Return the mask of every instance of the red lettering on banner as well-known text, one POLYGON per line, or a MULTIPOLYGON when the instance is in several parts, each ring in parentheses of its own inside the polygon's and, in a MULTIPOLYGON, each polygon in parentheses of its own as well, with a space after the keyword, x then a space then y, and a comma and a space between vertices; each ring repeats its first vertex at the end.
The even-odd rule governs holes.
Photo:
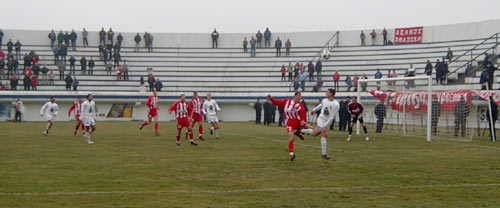
POLYGON ((410 28, 396 28, 395 31, 394 43, 397 44, 412 44, 421 43, 422 41, 423 31, 423 27, 414 27, 410 28))

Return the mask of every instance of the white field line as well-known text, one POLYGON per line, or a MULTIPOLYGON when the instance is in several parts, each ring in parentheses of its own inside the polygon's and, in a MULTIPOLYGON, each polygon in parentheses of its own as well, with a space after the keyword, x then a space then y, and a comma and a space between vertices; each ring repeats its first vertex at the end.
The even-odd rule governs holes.
POLYGON ((254 189, 214 190, 162 190, 128 191, 91 191, 65 192, 27 193, 0 193, 0 196, 52 196, 75 195, 121 195, 144 194, 154 194, 177 193, 207 194, 232 193, 251 193, 274 192, 292 192, 325 191, 343 191, 366 190, 395 189, 410 189, 433 188, 475 188, 496 187, 500 187, 500 184, 433 184, 429 185, 415 185, 385 186, 366 186, 344 187, 311 187, 289 188, 270 188, 254 189))

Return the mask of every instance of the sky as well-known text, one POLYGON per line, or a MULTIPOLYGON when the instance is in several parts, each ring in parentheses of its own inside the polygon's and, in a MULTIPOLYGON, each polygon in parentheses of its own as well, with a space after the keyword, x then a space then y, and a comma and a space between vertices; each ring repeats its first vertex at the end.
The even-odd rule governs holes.
POLYGON ((211 32, 215 27, 220 32, 232 33, 251 32, 268 27, 274 32, 321 31, 353 30, 389 27, 425 26, 482 21, 485 20, 500 19, 500 0, 346 0, 250 0, 246 1, 232 0, 77 0, 2 0, 2 21, 0 25, 2 29, 56 30, 85 29, 93 31, 111 27, 116 31, 125 32, 163 32, 200 33, 211 32))

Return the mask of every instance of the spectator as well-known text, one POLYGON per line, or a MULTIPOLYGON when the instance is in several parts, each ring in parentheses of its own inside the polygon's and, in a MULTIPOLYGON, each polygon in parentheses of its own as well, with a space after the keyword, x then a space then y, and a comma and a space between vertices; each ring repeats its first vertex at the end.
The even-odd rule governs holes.
POLYGON ((111 62, 109 62, 106 67, 106 71, 107 75, 112 75, 112 71, 113 65, 111 62))
POLYGON ((137 33, 134 39, 135 43, 135 50, 133 51, 138 52, 139 52, 139 47, 141 40, 141 35, 140 37, 139 33, 137 33))
POLYGON ((54 64, 56 64, 60 61, 61 51, 59 45, 56 45, 53 52, 54 54, 54 64))
POLYGON ((248 42, 246 37, 244 37, 243 44, 243 52, 246 53, 247 53, 247 50, 248 42))
POLYGON ((161 90, 163 87, 163 85, 159 78, 158 77, 155 83, 155 87, 156 91, 161 92, 161 90))
POLYGON ((375 30, 374 28, 370 34, 372 41, 372 46, 376 45, 375 44, 375 42, 377 34, 375 30))
POLYGON ((260 102, 260 98, 259 100, 258 98, 256 103, 254 103, 254 107, 256 114, 255 124, 259 124, 261 123, 261 119, 262 105, 260 102))
POLYGON ((114 67, 116 68, 120 63, 121 57, 120 52, 116 51, 115 50, 114 57, 114 67))
POLYGON ((290 54, 291 47, 291 43, 289 39, 288 38, 285 44, 286 52, 286 56, 289 56, 290 54))
POLYGON ((379 100, 379 101, 378 105, 377 103, 374 109, 374 113, 377 119, 376 124, 376 129, 375 133, 382 133, 384 119, 386 116, 386 107, 383 102, 383 100, 379 100))
POLYGON ((32 68, 32 70, 34 74, 34 75, 39 76, 41 71, 41 69, 39 65, 38 64, 34 64, 32 68))
POLYGON ((333 76, 334 84, 334 89, 337 91, 339 91, 340 88, 339 87, 340 74, 339 74, 338 70, 336 70, 333 76))
POLYGON ((49 85, 54 85, 54 81, 55 77, 53 69, 50 69, 49 76, 49 85))
POLYGON ((72 84, 73 90, 73 91, 77 91, 78 89, 79 81, 76 76, 74 76, 72 84))
POLYGON ((290 61, 289 64, 287 68, 288 76, 288 81, 291 82, 292 82, 294 68, 292 64, 291 63, 290 61))
POLYGON ((2 79, 5 72, 5 62, 3 57, 0 57, 0 79, 2 79))
POLYGON ((65 36, 62 31, 61 29, 57 36, 58 45, 60 45, 64 42, 65 38, 65 36))
POLYGON ((90 57, 90 60, 88 62, 89 70, 88 75, 93 75, 93 71, 95 66, 95 60, 94 62, 93 57, 90 57))
POLYGON ((279 37, 278 37, 276 41, 275 42, 276 53, 276 57, 280 57, 281 56, 281 52, 282 42, 279 37))
POLYGON ((64 63, 60 62, 56 64, 59 72, 59 76, 60 80, 64 80, 64 75, 65 71, 66 67, 65 69, 66 65, 64 63))
POLYGON ((255 57, 256 55, 256 41, 254 37, 252 37, 250 41, 251 51, 251 57, 255 57))
POLYGON ((314 72, 315 70, 314 65, 311 60, 308 65, 309 81, 314 81, 314 72))
POLYGON ((267 29, 266 27, 265 33, 264 31, 265 46, 266 47, 271 47, 270 42, 271 36, 271 32, 268 27, 267 29))
POLYGON ((443 58, 442 66, 442 70, 440 82, 442 84, 446 84, 447 75, 449 71, 448 70, 448 64, 445 60, 445 58, 443 58))
POLYGON ((34 75, 32 75, 31 80, 31 88, 34 92, 35 91, 37 90, 38 82, 38 76, 34 75))
POLYGON ((489 90, 490 90, 494 89, 492 88, 495 76, 494 73, 496 69, 494 65, 490 63, 487 66, 488 75, 489 79, 488 77, 488 82, 489 90))
POLYGON ((281 68, 281 80, 282 82, 286 81, 286 67, 284 63, 281 68))
POLYGON ((83 40, 82 38, 83 42, 83 46, 86 47, 90 46, 89 45, 88 38, 88 31, 85 30, 87 29, 83 28, 82 34, 83 40))
POLYGON ((382 32, 383 40, 383 45, 387 45, 387 35, 388 33, 385 27, 384 28, 382 32))
MULTIPOLYGON (((410 68, 408 70, 408 77, 414 77, 415 75, 416 70, 413 66, 413 64, 410 64, 410 68)), ((410 89, 411 89, 415 88, 415 84, 414 80, 408 80, 408 82, 410 89)))
POLYGON ((353 82, 350 76, 348 75, 346 78, 345 82, 347 86, 347 92, 350 92, 351 87, 352 89, 353 83, 353 82))
POLYGON ((495 124, 498 119, 498 108, 497 104, 493 98, 493 96, 490 96, 489 99, 491 111, 492 122, 489 122, 490 121, 489 110, 486 112, 488 112, 486 118, 487 116, 488 124, 489 124, 490 138, 493 140, 491 141, 496 141, 496 131, 495 124), (490 124, 494 123, 493 124, 493 125, 490 124))
POLYGON ((319 78, 321 79, 317 79, 314 88, 313 86, 313 91, 315 92, 319 92, 321 91, 321 87, 322 87, 324 82, 323 81, 321 77, 319 78))
POLYGON ((432 133, 433 135, 437 135, 437 126, 439 119, 441 111, 441 107, 439 102, 438 101, 437 96, 433 95, 435 96, 432 96, 431 111, 431 127, 432 133))
POLYGON ((259 29, 256 35, 257 43, 257 48, 261 48, 262 37, 263 37, 262 33, 260 31, 259 29))
POLYGON ((356 73, 353 79, 354 91, 357 91, 358 89, 358 82, 359 78, 357 74, 356 73))
POLYGON ((17 75, 15 74, 13 75, 12 76, 12 77, 10 81, 11 83, 10 82, 11 88, 11 90, 17 90, 18 80, 17 75))
POLYGON ((218 42, 219 34, 216 30, 215 28, 214 30, 211 34, 212 40, 212 48, 218 48, 218 42))
POLYGON ((28 53, 25 53, 25 55, 23 59, 24 61, 24 68, 32 67, 31 66, 31 60, 32 60, 28 53))
POLYGON ((349 121, 350 123, 350 114, 348 110, 348 105, 350 102, 350 97, 347 97, 347 99, 345 101, 343 97, 341 97, 340 99, 339 106, 340 104, 339 113, 339 131, 346 131, 346 128, 349 121))
POLYGON ((88 63, 86 58, 84 55, 80 60, 81 69, 82 71, 82 75, 85 75, 87 67, 87 63, 88 63))
POLYGON ((25 92, 26 91, 31 89, 31 80, 30 75, 25 74, 24 76, 23 83, 25 92))
POLYGON ((300 68, 300 63, 297 61, 294 67, 294 78, 298 77, 300 71, 299 66, 300 68))
POLYGON ((444 70, 442 70, 443 66, 442 68, 442 62, 441 64, 440 59, 437 59, 436 62, 435 67, 434 67, 436 71, 436 84, 439 84, 441 79, 440 79, 442 71, 444 70))
MULTIPOLYGON (((359 85, 361 85, 362 92, 367 92, 367 82, 363 82, 359 85)), ((365 75, 367 74, 363 74, 362 79, 367 79, 369 78, 365 75)), ((356 82, 357 84, 357 79, 356 82)))
POLYGON ((269 97, 263 105, 264 113, 264 125, 270 125, 272 119, 271 116, 272 108, 273 104, 270 102, 269 97))
POLYGON ((453 58, 453 53, 451 49, 452 48, 448 48, 447 54, 446 55, 446 59, 447 59, 451 62, 453 58))
POLYGON ((117 37, 117 42, 119 46, 121 46, 123 41, 123 37, 121 33, 119 33, 117 37))
POLYGON ((433 67, 431 63, 430 64, 430 60, 427 60, 427 62, 425 68, 425 74, 428 76, 432 76, 433 67))
POLYGON ((56 39, 56 35, 54 31, 55 30, 51 30, 51 31, 48 35, 48 37, 51 43, 51 48, 54 49, 56 39))
POLYGON ((20 122, 21 122, 23 117, 22 113, 23 111, 24 105, 22 101, 19 100, 21 99, 17 99, 15 103, 15 111, 16 109, 15 116, 15 120, 13 121, 20 122))
POLYGON ((360 38, 361 42, 361 46, 365 46, 365 42, 366 36, 364 32, 365 31, 361 31, 360 38))
MULTIPOLYGON (((379 68, 377 68, 377 70, 374 76, 375 79, 380 79, 384 76, 383 75, 379 68)), ((379 83, 381 82, 377 82, 377 85, 381 84, 379 83)))
POLYGON ((103 27, 99 33, 99 44, 102 45, 100 44, 105 45, 106 43, 106 33, 104 29, 103 27))
POLYGON ((122 80, 122 76, 123 70, 122 69, 122 65, 118 65, 117 69, 116 67, 117 71, 117 81, 121 81, 122 80))
POLYGON ((71 39, 70 35, 68 31, 66 31, 64 35, 64 43, 68 48, 70 44, 70 39, 71 39))
POLYGON ((114 44, 114 48, 115 54, 117 52, 121 52, 121 44, 117 41, 115 45, 114 44))
POLYGON ((2 47, 3 41, 4 33, 2 29, 0 29, 0 50, 2 47))
POLYGON ((483 62, 483 66, 487 66, 490 62, 490 57, 488 53, 485 53, 485 56, 483 62))
POLYGON ((20 41, 18 39, 15 44, 16 59, 19 59, 21 55, 21 49, 22 45, 20 41))
POLYGON ((300 86, 299 80, 297 76, 296 78, 295 76, 293 84, 294 92, 298 92, 298 90, 300 86))
POLYGON ((7 43, 7 50, 9 55, 11 55, 13 51, 14 45, 14 44, 10 38, 9 41, 7 43))
POLYGON ((44 84, 48 84, 47 74, 49 73, 49 69, 47 68, 46 64, 44 64, 41 70, 42 72, 42 81, 44 84))
POLYGON ((73 51, 77 51, 76 50, 77 44, 76 46, 77 40, 77 35, 75 31, 73 29, 70 35, 70 38, 73 51))
POLYGON ((66 76, 65 80, 66 86, 66 90, 69 91, 70 91, 73 83, 73 80, 70 73, 69 72, 66 76))
POLYGON ((458 132, 460 128, 461 130, 461 136, 465 138, 466 123, 468 115, 469 117, 469 112, 470 112, 468 103, 466 102, 464 97, 461 97, 459 103, 458 101, 456 105, 455 103, 454 113, 455 119, 454 124, 455 122, 455 127, 454 136, 458 138, 458 132))
POLYGON ((155 79, 153 75, 149 75, 148 79, 148 83, 150 91, 152 92, 154 90, 155 84, 155 79))
POLYGON ((66 63, 66 58, 68 54, 68 52, 67 45, 63 43, 61 46, 60 53, 61 57, 60 61, 64 61, 62 62, 66 63))
POLYGON ((114 42, 113 43, 114 37, 114 33, 112 29, 113 28, 110 28, 107 33, 108 44, 109 43, 109 41, 112 46, 114 42))
POLYGON ((322 70, 322 63, 321 59, 318 59, 318 60, 315 67, 316 67, 317 79, 320 79, 322 70))
POLYGON ((76 58, 72 55, 69 60, 70 66, 70 72, 73 76, 75 73, 75 68, 76 58))
POLYGON ((145 44, 145 48, 147 48, 148 50, 149 53, 149 41, 148 35, 149 37, 148 32, 145 32, 143 36, 143 37, 145 44))
POLYGON ((124 80, 127 80, 128 82, 129 78, 129 66, 126 60, 124 60, 124 62, 122 66, 123 76, 124 76, 124 80))
POLYGON ((140 86, 146 85, 145 84, 144 78, 142 75, 140 78, 140 86))
POLYGON ((148 52, 153 52, 153 42, 154 38, 152 34, 150 33, 149 32, 147 36, 148 40, 148 52))
POLYGON ((300 73, 298 77, 301 85, 302 91, 303 93, 305 90, 305 85, 307 77, 306 76, 304 72, 303 72, 301 73, 300 73))

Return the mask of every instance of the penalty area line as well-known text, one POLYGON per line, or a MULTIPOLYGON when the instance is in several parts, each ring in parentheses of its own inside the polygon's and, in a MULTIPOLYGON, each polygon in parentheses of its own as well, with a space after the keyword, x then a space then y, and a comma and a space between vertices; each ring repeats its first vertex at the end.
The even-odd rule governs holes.
POLYGON ((208 194, 231 193, 252 193, 275 192, 289 192, 312 191, 342 191, 365 190, 395 189, 409 189, 432 188, 468 188, 475 187, 479 188, 490 187, 500 187, 500 184, 431 184, 429 185, 424 185, 390 186, 392 185, 384 186, 366 186, 344 187, 310 187, 288 188, 273 188, 251 189, 220 190, 166 190, 134 191, 95 191, 89 192, 85 191, 73 192, 57 192, 35 193, 0 193, 0 196, 53 196, 76 195, 123 195, 146 194, 154 194, 177 193, 208 194))

